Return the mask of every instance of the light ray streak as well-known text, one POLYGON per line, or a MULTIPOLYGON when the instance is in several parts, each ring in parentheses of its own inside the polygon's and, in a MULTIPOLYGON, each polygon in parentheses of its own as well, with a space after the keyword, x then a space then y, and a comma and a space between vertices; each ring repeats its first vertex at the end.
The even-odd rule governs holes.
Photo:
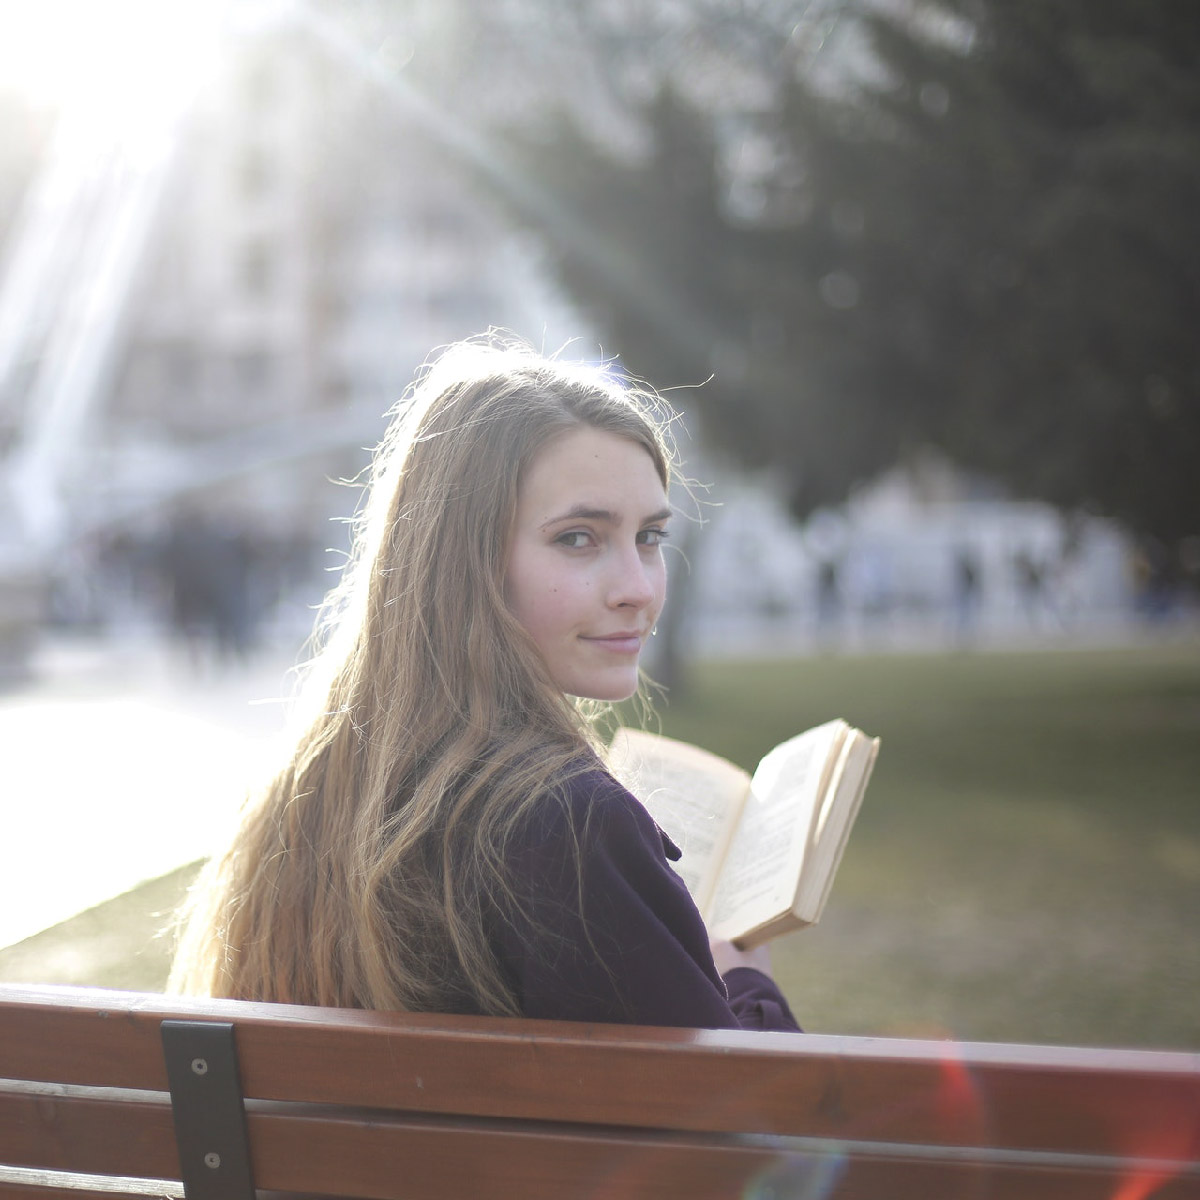
POLYGON ((512 166, 483 135, 458 118, 452 118, 410 82, 389 69, 334 22, 304 5, 297 5, 295 17, 333 56, 384 92, 399 113, 454 158, 482 176, 566 252, 585 262, 639 317, 707 368, 710 353, 727 336, 682 295, 666 286, 662 279, 649 276, 622 242, 603 236, 574 217, 556 198, 512 166))

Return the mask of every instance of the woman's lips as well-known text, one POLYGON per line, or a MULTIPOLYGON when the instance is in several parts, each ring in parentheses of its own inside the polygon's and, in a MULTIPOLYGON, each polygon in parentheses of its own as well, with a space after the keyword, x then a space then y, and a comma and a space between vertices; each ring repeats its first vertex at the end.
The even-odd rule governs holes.
POLYGON ((615 653, 631 654, 639 652, 642 644, 642 635, 635 633, 620 633, 614 634, 585 636, 584 640, 615 653))

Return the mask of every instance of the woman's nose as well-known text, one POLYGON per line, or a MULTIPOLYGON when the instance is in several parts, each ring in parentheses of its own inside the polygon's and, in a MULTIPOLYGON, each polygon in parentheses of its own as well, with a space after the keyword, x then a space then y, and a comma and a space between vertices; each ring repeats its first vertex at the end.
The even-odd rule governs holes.
POLYGON ((648 562, 638 546, 630 552, 620 553, 615 557, 613 575, 609 594, 611 607, 629 607, 640 610, 653 602, 657 594, 656 575, 659 564, 648 562))

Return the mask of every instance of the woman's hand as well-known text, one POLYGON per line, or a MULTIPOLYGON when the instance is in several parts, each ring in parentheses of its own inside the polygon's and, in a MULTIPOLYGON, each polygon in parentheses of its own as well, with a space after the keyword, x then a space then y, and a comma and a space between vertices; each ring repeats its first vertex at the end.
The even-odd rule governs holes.
POLYGON ((773 978, 769 948, 769 944, 765 943, 752 950, 740 950, 730 941, 713 937, 710 941, 710 946, 718 973, 722 975, 737 967, 749 967, 773 978))

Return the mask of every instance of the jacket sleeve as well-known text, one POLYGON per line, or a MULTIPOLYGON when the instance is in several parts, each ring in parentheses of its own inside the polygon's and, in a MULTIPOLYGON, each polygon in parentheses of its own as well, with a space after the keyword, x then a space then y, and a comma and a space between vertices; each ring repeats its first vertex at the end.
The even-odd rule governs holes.
POLYGON ((508 857, 518 902, 498 924, 496 942, 527 1017, 709 1028, 799 1029, 783 996, 770 978, 748 967, 730 971, 730 988, 715 970, 704 923, 682 881, 669 865, 668 854, 679 855, 637 799, 603 771, 591 771, 571 781, 561 803, 548 799, 508 857))

